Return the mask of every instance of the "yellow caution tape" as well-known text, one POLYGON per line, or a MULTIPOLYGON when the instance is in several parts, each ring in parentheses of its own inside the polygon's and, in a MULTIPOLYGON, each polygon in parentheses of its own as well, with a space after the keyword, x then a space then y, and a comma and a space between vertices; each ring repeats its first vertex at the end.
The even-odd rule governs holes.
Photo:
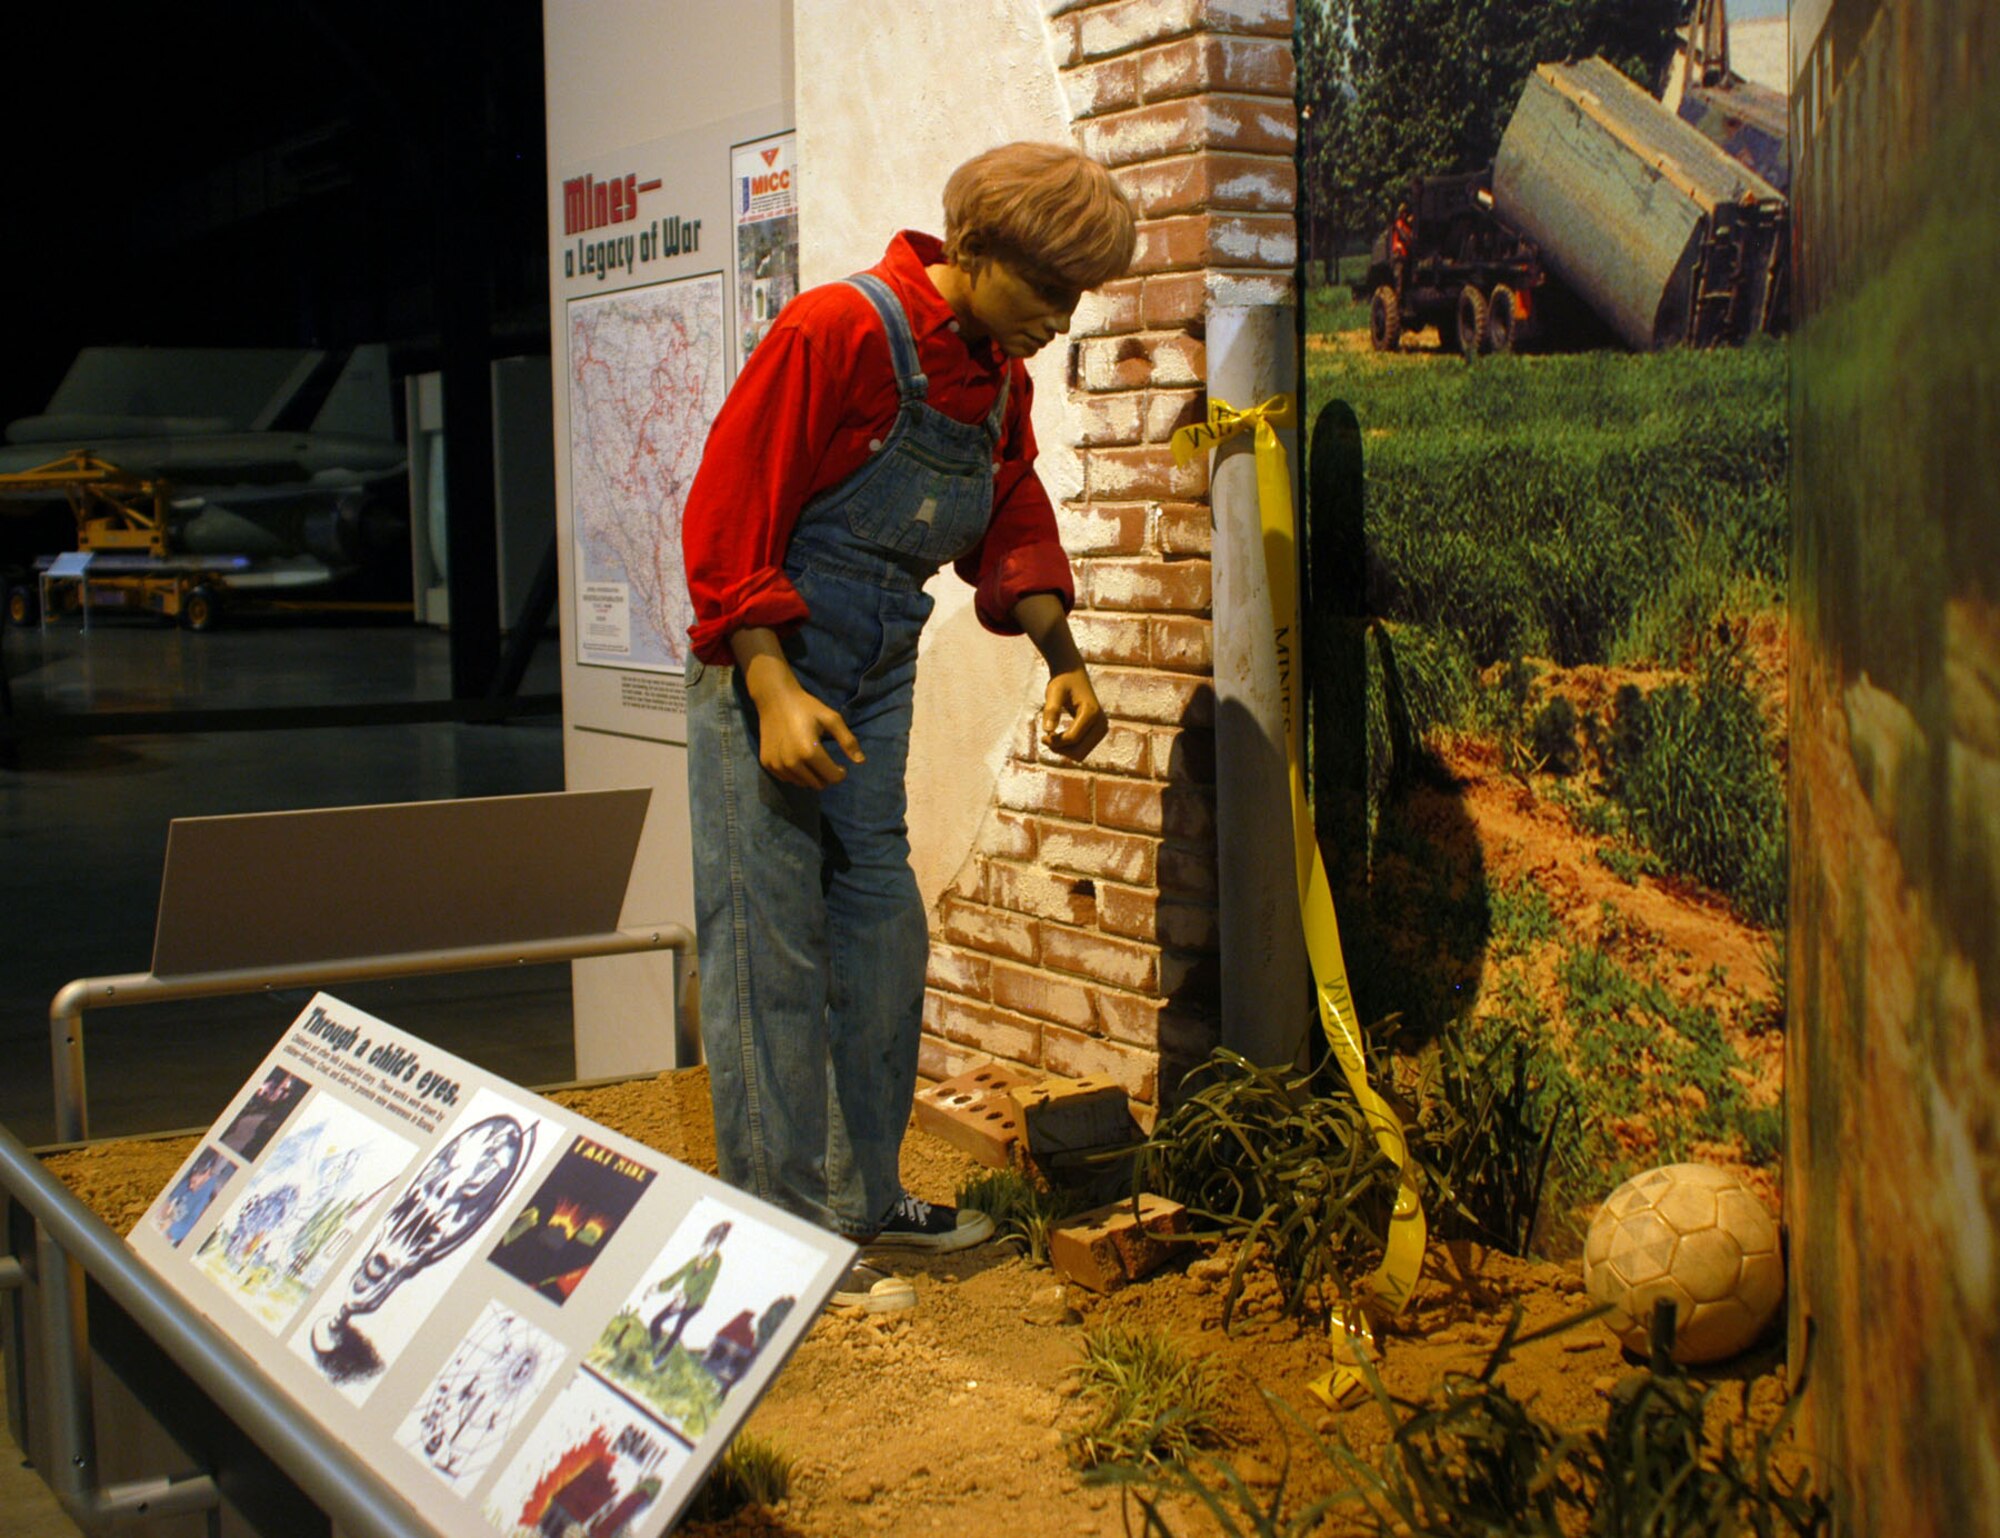
MULTIPOLYGON (((1370 1085, 1332 897, 1307 798, 1302 760, 1299 692, 1294 686, 1298 653, 1296 531, 1291 478, 1278 429, 1296 426, 1297 412, 1293 397, 1281 393, 1244 412, 1211 396, 1205 422, 1179 429, 1170 442, 1178 466, 1246 431, 1253 431, 1261 526, 1285 728, 1297 883, 1319 1014, 1325 1035, 1378 1144, 1399 1171, 1399 1187, 1381 1265, 1362 1285, 1361 1296, 1391 1316, 1405 1308, 1419 1278, 1426 1246, 1426 1221, 1400 1118, 1370 1085)), ((1367 1394, 1366 1381, 1354 1364, 1358 1356, 1373 1356, 1376 1343, 1359 1299, 1334 1324, 1337 1368, 1308 1384, 1308 1389, 1331 1408, 1352 1402, 1367 1394)))

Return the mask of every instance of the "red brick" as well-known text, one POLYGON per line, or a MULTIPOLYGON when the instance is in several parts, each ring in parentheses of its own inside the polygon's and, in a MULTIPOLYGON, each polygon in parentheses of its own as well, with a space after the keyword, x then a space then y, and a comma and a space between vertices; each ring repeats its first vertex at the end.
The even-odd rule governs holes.
POLYGON ((1213 543, 1213 513, 1206 504, 1166 504, 1161 506, 1155 525, 1155 538, 1161 553, 1166 555, 1197 554, 1206 555, 1211 552, 1213 543))
POLYGON ((1079 394, 1073 398, 1069 421, 1073 426, 1073 440, 1076 447, 1090 448, 1139 444, 1146 436, 1147 408, 1146 398, 1139 391, 1114 394, 1079 394))
POLYGON ((1114 723, 1109 727, 1103 740, 1085 762, 1085 767, 1096 773, 1142 774, 1151 758, 1152 746, 1149 734, 1142 729, 1114 723))
MULTIPOLYGON (((1039 864, 1028 866, 996 861, 989 866, 989 888, 993 902, 1001 908, 1035 917, 1075 924, 1094 923, 1095 897, 1089 881, 1060 876, 1039 864)), ((1052 835, 1045 828, 1041 840, 1044 861, 1053 858, 1052 835)))
POLYGON ((1236 92, 1292 98, 1295 94, 1296 71, 1289 40, 1209 35, 1181 39, 1137 54, 1139 94, 1148 102, 1207 92, 1236 92))
POLYGON ((1106 932, 1137 940, 1151 941, 1156 938, 1158 895, 1155 891, 1103 882, 1099 884, 1097 895, 1099 927, 1106 932))
POLYGON ((1076 503, 1063 506, 1057 510, 1058 532, 1065 550, 1072 557, 1106 554, 1134 554, 1145 548, 1147 508, 1143 503, 1130 504, 1076 503))
POLYGON ((1116 500, 1161 497, 1182 498, 1204 496, 1208 488, 1208 466, 1204 457, 1193 460, 1183 467, 1176 464, 1171 453, 1163 444, 1133 447, 1094 449, 1083 452, 1086 494, 1093 500, 1110 499, 1116 500))
POLYGON ((998 1006, 1083 1031, 1095 1033, 1096 1019, 1088 991, 1072 979, 1000 962, 993 966, 993 1002, 998 1006))
POLYGON ((1099 1034, 1119 1043, 1153 1049, 1157 1042, 1159 1017, 1167 1002, 1158 998, 1106 989, 1099 991, 1098 1006, 1099 1034))
POLYGON ((1018 860, 1033 860, 1036 854, 1035 824, 1032 818, 1023 814, 996 808, 982 831, 980 850, 990 856, 1018 860))
MULTIPOLYGON (((1080 587, 1087 587, 1092 607, 1105 610, 1206 612, 1212 604, 1211 567, 1207 560, 1158 561, 1143 559, 1135 561, 1094 560, 1080 563, 1080 587)), ((1142 657, 1114 659, 1138 666, 1149 659, 1142 657)))
POLYGON ((1038 1159, 1131 1143, 1134 1130, 1128 1095, 1122 1088, 1102 1078, 1069 1079, 1052 1075, 1036 1085, 1018 1085, 1011 1091, 1027 1152, 1038 1159))
POLYGON ((1216 951, 1219 945, 1219 917, 1216 909, 1210 905, 1162 902, 1157 909, 1157 936, 1161 944, 1178 949, 1207 952, 1216 951))
POLYGON ((1292 24, 1291 0, 1122 0, 1086 11, 1078 17, 1080 52, 1087 58, 1109 57, 1163 42, 1200 30, 1248 34, 1290 39, 1292 24))
POLYGON ((1143 387, 1164 388, 1192 388, 1200 386, 1205 376, 1205 346, 1200 340, 1178 331, 1163 331, 1085 340, 1077 345, 1078 383, 1082 389, 1094 393, 1122 393, 1143 387))
POLYGON ((940 933, 952 943, 991 955, 1032 962, 1038 959, 1037 925, 1017 913, 971 904, 947 896, 939 906, 940 933))
POLYGON ((1225 210, 1289 213, 1297 204, 1295 163, 1287 156, 1196 152, 1124 166, 1114 174, 1142 219, 1225 210))
POLYGON ((1290 269, 1296 256, 1295 222, 1289 214, 1261 213, 1180 214, 1141 222, 1132 272, 1149 275, 1199 268, 1230 267, 1290 269))
POLYGON ((1143 304, 1143 278, 1128 278, 1113 281, 1083 295, 1073 313, 1069 333, 1072 338, 1079 338, 1120 334, 1138 330, 1143 304))
POLYGON ((1131 669, 1105 668, 1092 674, 1096 690, 1107 712, 1114 717, 1165 726, 1213 726, 1214 689, 1208 680, 1193 676, 1131 669))
POLYGON ((1043 812, 1084 821, 1091 819, 1091 781, 1089 775, 1009 763, 1003 767, 996 785, 996 798, 1001 806, 1020 811, 1043 812))
POLYGON ((1214 743, 1212 732, 1189 732, 1170 728, 1153 731, 1149 771, 1152 778, 1211 787, 1215 780, 1214 743))
POLYGON ((1198 389, 1154 390, 1146 396, 1142 431, 1146 442, 1168 442, 1179 428, 1204 421, 1206 413, 1206 393, 1198 389))
POLYGON ((1024 1146, 1024 1121, 1010 1090, 1025 1089, 1043 1076, 1011 1065, 990 1061, 915 1094, 914 1111, 918 1126, 992 1167, 1005 1168, 1014 1163, 1014 1150, 1024 1146))
POLYGON ((1158 885, 1163 895, 1170 894, 1212 900, 1217 894, 1214 852, 1183 849, 1172 845, 1163 845, 1158 862, 1158 885))
POLYGON ((1215 834, 1213 798, 1205 789, 1186 783, 1168 784, 1161 799, 1164 819, 1163 833, 1167 838, 1198 846, 1212 844, 1215 834))
POLYGON ((1296 141, 1296 108, 1289 99, 1209 92, 1094 118, 1076 125, 1079 144, 1085 153, 1113 168, 1205 150, 1290 156, 1296 141))
POLYGON ((1154 665, 1168 669, 1205 673, 1213 672, 1212 623, 1206 619, 1163 616, 1150 619, 1151 644, 1149 648, 1154 665))
POLYGON ((1097 787, 1097 814, 1100 825, 1159 836, 1163 829, 1162 799, 1167 787, 1150 781, 1106 780, 1097 787))
POLYGON ((987 1055, 946 1042, 942 1038, 927 1032, 920 1036, 918 1068, 920 1079, 933 1084, 952 1077, 987 1059, 987 1055))
POLYGON ((1155 992, 1160 976, 1160 955, 1154 946, 1045 924, 1042 935, 1042 965, 1092 979, 1105 985, 1143 993, 1155 992))
POLYGON ((1118 3, 1098 6, 1077 18, 1080 56, 1091 59, 1110 57, 1195 30, 1201 23, 1205 0, 1122 0, 1118 3))
POLYGON ((1158 1076, 1155 1054, 1113 1042, 1082 1035, 1052 1024, 1044 1028, 1042 1035, 1043 1063, 1050 1071, 1076 1078, 1099 1075, 1121 1086, 1134 1101, 1151 1102, 1156 1098, 1158 1076))
POLYGON ((968 902, 980 903, 985 901, 986 885, 986 862, 981 853, 976 851, 963 862, 947 889, 949 893, 968 902))
POLYGON ((1208 221, 1206 215, 1180 215, 1145 221, 1139 225, 1136 249, 1130 271, 1143 275, 1180 272, 1205 267, 1209 254, 1208 221))
MULTIPOLYGON (((1051 821, 1043 823, 1040 830, 1040 863, 1048 869, 1133 884, 1151 884, 1156 876, 1157 841, 1136 835, 1051 821)), ((1142 783, 1108 778, 1102 782, 1104 788, 1142 783)), ((1041 916, 1059 918, 1064 915, 1051 911, 1041 916)))
POLYGON ((1103 663, 1132 666, 1145 666, 1149 661, 1150 634, 1147 619, 1127 616, 1077 611, 1070 616, 1071 633, 1084 659, 1093 664, 1103 663))
POLYGON ((1050 55, 1060 70, 1078 66, 1083 60, 1077 17, 1072 16, 1053 16, 1048 20, 1050 55))
POLYGON ((1193 322, 1205 322, 1207 302, 1207 274, 1201 271, 1164 273, 1144 278, 1140 309, 1141 325, 1148 330, 1179 328, 1193 322))
POLYGON ((1189 1220, 1182 1205, 1148 1192, 1133 1200, 1129 1198, 1073 1217, 1050 1233, 1049 1250, 1051 1267, 1073 1282, 1099 1292, 1108 1292, 1146 1277, 1177 1256, 1187 1253, 1189 1220))
POLYGON ((1072 122, 1131 108, 1139 103, 1140 60, 1130 55, 1100 63, 1082 65, 1062 71, 1061 81, 1072 122))
POLYGON ((990 959, 984 955, 944 945, 933 944, 930 950, 927 971, 927 983, 933 988, 982 1000, 990 998, 990 959))
POLYGON ((974 1046, 995 1055, 1021 1062, 1035 1062, 1040 1056, 1040 1022, 947 994, 926 992, 923 1023, 936 1034, 959 1045, 974 1046))

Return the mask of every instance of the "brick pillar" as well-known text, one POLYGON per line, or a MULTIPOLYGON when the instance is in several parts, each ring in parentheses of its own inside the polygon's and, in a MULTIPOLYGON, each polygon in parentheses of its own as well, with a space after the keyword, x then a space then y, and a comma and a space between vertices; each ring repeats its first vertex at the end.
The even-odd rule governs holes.
POLYGON ((1112 720, 1109 735, 1082 770, 1038 750, 1026 721, 1001 777, 985 836, 936 913, 921 1069, 940 1078, 991 1055, 1069 1075, 1107 1074, 1149 1108, 1216 1042, 1216 940, 1208 478, 1203 463, 1176 470, 1166 440, 1205 409, 1204 317, 1208 303, 1290 303, 1295 246, 1292 0, 1041 0, 1080 148, 1114 168, 1142 218, 1133 274, 1085 300, 1071 332, 1067 423, 1084 468, 1082 495, 1059 510, 1064 542, 1075 566, 1078 603, 1071 624, 1112 720))

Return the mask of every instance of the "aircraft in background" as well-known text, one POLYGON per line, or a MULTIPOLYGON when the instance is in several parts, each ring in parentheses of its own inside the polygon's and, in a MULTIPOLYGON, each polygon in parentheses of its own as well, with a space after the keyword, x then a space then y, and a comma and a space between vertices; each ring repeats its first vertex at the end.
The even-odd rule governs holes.
POLYGON ((0 450, 0 476, 33 470, 83 450, 136 479, 167 483, 168 545, 176 561, 215 560, 229 590, 259 597, 324 586, 344 577, 373 573, 408 586, 409 519, 405 448, 396 438, 396 405, 386 344, 369 344, 349 350, 95 347, 80 351, 43 413, 9 423, 0 450))

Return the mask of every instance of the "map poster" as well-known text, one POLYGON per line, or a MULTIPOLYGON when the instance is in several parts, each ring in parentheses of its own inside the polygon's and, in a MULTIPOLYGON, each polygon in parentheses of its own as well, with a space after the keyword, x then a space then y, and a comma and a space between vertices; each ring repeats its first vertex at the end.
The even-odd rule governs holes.
POLYGON ((732 212, 735 229, 736 330, 738 371, 786 303, 799 292, 798 176, 795 133, 789 132, 731 148, 732 212))
POLYGON ((571 299, 566 307, 570 477, 579 663, 646 672, 680 672, 685 666, 693 614, 682 565, 681 517, 707 435, 727 388, 723 274, 715 272, 571 299))
POLYGON ((585 1532, 653 1538, 668 1531, 851 1263, 855 1247, 322 993, 293 1022, 127 1236, 133 1251, 185 1302, 235 1339, 266 1378, 334 1442, 352 1449, 443 1535, 585 1532))

